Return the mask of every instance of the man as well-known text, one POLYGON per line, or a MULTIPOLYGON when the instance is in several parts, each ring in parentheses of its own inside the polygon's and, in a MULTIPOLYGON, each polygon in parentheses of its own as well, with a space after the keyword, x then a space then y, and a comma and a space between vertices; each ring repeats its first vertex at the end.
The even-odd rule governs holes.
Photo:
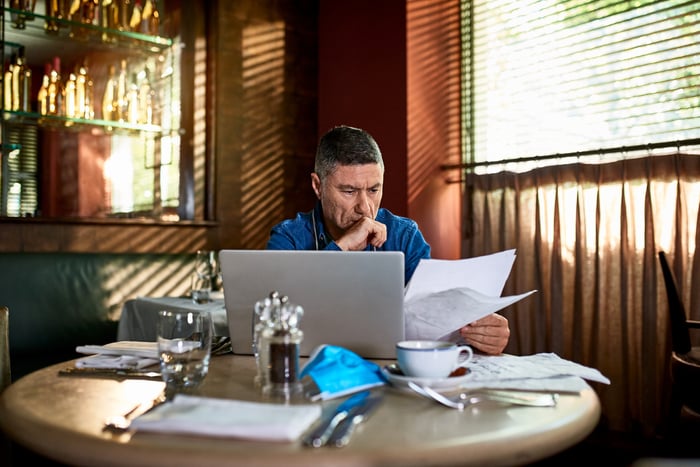
MULTIPOLYGON (((267 248, 279 250, 306 250, 357 251, 366 250, 403 251, 405 258, 405 283, 409 282, 421 258, 430 258, 430 249, 415 221, 395 215, 380 206, 383 191, 384 167, 381 151, 373 137, 364 130, 347 126, 339 126, 332 129, 321 138, 317 151, 314 171, 311 175, 312 187, 318 199, 313 211, 298 214, 294 219, 285 220, 273 227, 267 248)), ((507 344, 510 332, 507 319, 497 314, 492 314, 460 328, 460 335, 468 343, 484 353, 500 354, 507 344)))

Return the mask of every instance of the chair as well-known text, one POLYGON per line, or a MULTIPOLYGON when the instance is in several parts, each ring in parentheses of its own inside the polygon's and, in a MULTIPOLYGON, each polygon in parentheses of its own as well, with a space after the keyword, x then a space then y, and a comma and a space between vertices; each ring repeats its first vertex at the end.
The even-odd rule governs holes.
POLYGON ((671 359, 671 417, 670 421, 671 427, 675 427, 679 421, 684 407, 690 410, 700 417, 700 393, 700 346, 691 346, 690 329, 700 329, 700 321, 688 320, 676 283, 675 277, 669 265, 664 252, 658 252, 667 294, 671 331, 671 342, 672 346, 671 359))
POLYGON ((4 306, 0 306, 0 393, 11 383, 11 374, 9 348, 9 309, 4 306))

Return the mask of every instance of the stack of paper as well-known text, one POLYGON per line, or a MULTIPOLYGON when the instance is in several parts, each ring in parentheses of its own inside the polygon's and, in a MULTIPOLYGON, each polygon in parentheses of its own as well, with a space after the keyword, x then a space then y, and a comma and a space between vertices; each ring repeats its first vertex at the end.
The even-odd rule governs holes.
POLYGON ((120 341, 102 345, 86 345, 76 347, 76 352, 91 355, 81 358, 76 361, 76 367, 81 368, 101 368, 124 369, 139 369, 154 365, 159 363, 158 351, 156 342, 124 341, 120 341))
POLYGON ((460 260, 421 260, 405 292, 404 303, 407 339, 445 339, 460 328, 467 324, 500 310, 532 294, 535 290, 518 295, 501 297, 502 291, 516 257, 515 250, 511 249, 499 253, 460 260))

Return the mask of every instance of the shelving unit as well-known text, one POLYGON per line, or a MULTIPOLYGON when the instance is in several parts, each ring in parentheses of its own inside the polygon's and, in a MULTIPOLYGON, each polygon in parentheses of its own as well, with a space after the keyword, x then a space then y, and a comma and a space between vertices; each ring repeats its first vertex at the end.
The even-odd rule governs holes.
POLYGON ((32 73, 29 105, 24 108, 8 108, 4 94, 0 101, 2 132, 2 158, 0 162, 0 217, 85 218, 121 218, 136 215, 159 220, 177 211, 179 184, 180 114, 179 46, 173 38, 100 26, 39 13, 45 6, 40 0, 32 13, 2 5, 1 27, 3 75, 9 63, 21 50, 32 73), (93 116, 42 113, 36 100, 47 64, 54 63, 54 57, 59 57, 61 79, 65 82, 71 72, 81 64, 86 63, 93 83, 90 104, 93 116), (152 121, 128 120, 125 115, 113 120, 104 116, 101 105, 110 66, 118 66, 123 60, 128 64, 128 80, 147 69, 155 102, 151 111, 152 121), (115 173, 130 170, 119 178, 115 173))

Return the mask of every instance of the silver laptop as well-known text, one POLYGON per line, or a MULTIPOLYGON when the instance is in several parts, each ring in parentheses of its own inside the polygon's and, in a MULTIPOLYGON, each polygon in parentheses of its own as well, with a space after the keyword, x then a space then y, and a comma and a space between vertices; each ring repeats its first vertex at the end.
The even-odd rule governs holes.
POLYGON ((299 326, 304 335, 300 350, 300 356, 308 356, 318 345, 327 344, 345 347, 365 358, 395 358, 395 343, 404 339, 403 299, 404 295, 404 257, 402 252, 346 252, 267 250, 222 250, 219 256, 222 271, 225 303, 233 352, 239 354, 252 354, 252 319, 255 303, 276 291, 287 296, 290 302, 303 307, 304 313, 299 326))

